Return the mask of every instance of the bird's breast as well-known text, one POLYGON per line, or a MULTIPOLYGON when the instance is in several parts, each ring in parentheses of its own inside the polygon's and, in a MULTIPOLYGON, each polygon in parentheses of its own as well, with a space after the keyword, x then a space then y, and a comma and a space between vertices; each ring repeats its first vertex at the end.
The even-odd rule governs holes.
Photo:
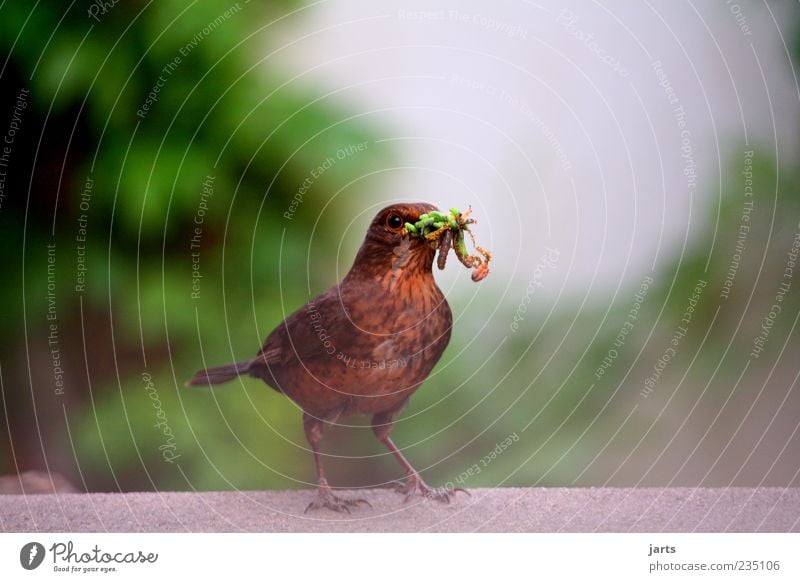
POLYGON ((427 377, 442 355, 450 339, 452 315, 446 300, 431 276, 429 280, 415 281, 396 280, 389 284, 379 280, 339 289, 341 316, 323 322, 325 337, 330 339, 331 349, 316 357, 304 360, 283 370, 281 389, 307 411, 323 415, 328 411, 337 410, 347 414, 382 412, 399 408, 427 377))

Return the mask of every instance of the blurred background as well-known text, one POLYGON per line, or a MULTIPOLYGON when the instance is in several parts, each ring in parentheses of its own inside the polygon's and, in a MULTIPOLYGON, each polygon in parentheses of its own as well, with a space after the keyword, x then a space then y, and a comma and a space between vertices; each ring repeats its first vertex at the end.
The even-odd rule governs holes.
MULTIPOLYGON (((431 484, 463 486, 797 486, 800 472, 799 393, 800 241, 800 91, 795 64, 800 48, 800 8, 790 2, 510 2, 495 6, 481 2, 293 2, 25 2, 0 3, 0 238, 5 259, 0 277, 0 415, 0 489, 7 492, 255 489, 310 487, 315 475, 296 406, 257 380, 243 379, 211 391, 186 390, 182 383, 198 368, 251 357, 279 321, 346 273, 373 213, 390 202, 412 199, 475 210, 477 240, 494 253, 492 275, 477 285, 455 261, 436 275, 456 315, 453 341, 437 369, 396 422, 395 440, 431 484)), ((350 427, 333 427, 323 442, 329 479, 336 486, 376 486, 403 475, 360 418, 350 427)))

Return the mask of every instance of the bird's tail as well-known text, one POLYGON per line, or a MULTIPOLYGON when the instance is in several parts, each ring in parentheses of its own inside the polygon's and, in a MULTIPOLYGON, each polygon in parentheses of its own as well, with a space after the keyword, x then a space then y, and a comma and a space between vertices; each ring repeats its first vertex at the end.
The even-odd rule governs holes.
POLYGON ((239 362, 198 371, 192 378, 185 382, 185 386, 207 386, 219 384, 227 382, 249 371, 252 361, 239 362))

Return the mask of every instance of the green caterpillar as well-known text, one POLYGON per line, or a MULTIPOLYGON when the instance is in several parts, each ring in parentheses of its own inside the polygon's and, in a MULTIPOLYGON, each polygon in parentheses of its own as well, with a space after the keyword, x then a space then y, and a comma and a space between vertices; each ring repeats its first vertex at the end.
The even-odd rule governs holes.
POLYGON ((472 221, 470 220, 461 220, 462 213, 457 208, 451 208, 449 212, 445 213, 438 211, 433 211, 420 215, 419 220, 415 223, 405 223, 405 229, 411 236, 427 237, 431 234, 446 227, 454 231, 460 231, 467 228, 472 221))

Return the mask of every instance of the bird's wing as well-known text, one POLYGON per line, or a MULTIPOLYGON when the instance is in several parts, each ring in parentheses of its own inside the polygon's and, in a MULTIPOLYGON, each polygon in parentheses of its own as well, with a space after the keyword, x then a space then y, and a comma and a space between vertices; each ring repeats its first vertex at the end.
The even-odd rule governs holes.
POLYGON ((337 286, 316 297, 284 320, 268 337, 258 354, 257 358, 269 364, 285 365, 298 361, 306 361, 313 358, 335 356, 336 352, 335 334, 347 323, 347 317, 342 306, 337 286))

